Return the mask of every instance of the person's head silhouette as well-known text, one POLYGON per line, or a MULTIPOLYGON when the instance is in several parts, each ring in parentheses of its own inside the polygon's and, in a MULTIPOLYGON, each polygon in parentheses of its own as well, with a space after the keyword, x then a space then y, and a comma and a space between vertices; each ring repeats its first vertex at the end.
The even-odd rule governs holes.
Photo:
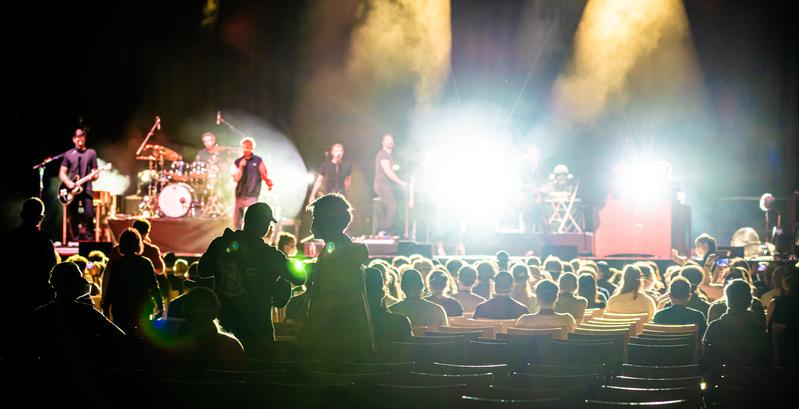
POLYGON ((24 202, 20 214, 22 221, 25 226, 38 226, 44 218, 44 204, 39 198, 31 197, 24 202))
POLYGON ((80 269, 77 265, 71 262, 62 262, 53 267, 50 276, 50 283, 56 293, 57 299, 74 300, 84 296, 90 292, 90 285, 86 279, 82 276, 80 269))
POLYGON ((244 226, 243 230, 258 237, 262 237, 266 235, 272 223, 278 221, 274 218, 272 209, 268 204, 261 202, 257 202, 247 208, 244 218, 244 226))
POLYGON ((311 231, 315 237, 327 241, 341 235, 352 220, 352 208, 350 204, 344 196, 339 194, 329 194, 321 197, 311 204, 308 208, 312 212, 313 216, 311 231))
POLYGON ((365 268, 364 275, 365 273, 365 285, 366 293, 369 305, 379 305, 382 301, 385 295, 386 286, 385 285, 384 277, 380 270, 373 267, 365 268))

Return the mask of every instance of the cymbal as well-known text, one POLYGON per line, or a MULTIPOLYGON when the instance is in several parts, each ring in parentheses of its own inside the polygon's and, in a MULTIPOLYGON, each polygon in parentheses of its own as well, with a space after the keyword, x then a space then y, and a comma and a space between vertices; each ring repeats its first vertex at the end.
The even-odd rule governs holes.
POLYGON ((139 160, 153 161, 157 159, 155 157, 150 155, 151 156, 137 156, 136 159, 139 160))
POLYGON ((175 151, 171 149, 164 146, 152 144, 145 145, 145 149, 152 149, 154 156, 162 156, 165 160, 174 161, 182 159, 182 156, 175 151))

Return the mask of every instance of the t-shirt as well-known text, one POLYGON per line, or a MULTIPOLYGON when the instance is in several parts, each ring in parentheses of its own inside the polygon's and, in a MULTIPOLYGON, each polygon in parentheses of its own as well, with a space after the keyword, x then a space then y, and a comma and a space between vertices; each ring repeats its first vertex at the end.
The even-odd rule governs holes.
POLYGON ((512 319, 516 319, 525 314, 529 314, 529 311, 527 307, 506 295, 498 295, 493 298, 478 305, 474 314, 474 318, 493 319, 503 320, 512 319))
POLYGON ((535 314, 526 314, 518 318, 516 322, 516 327, 534 329, 559 328, 563 328, 564 332, 561 334, 561 338, 566 339, 566 333, 574 332, 577 323, 571 314, 565 313, 558 313, 551 310, 545 310, 535 314))
MULTIPOLYGON (((66 152, 60 165, 67 168, 67 175, 70 179, 77 175, 80 178, 87 176, 93 170, 98 168, 97 161, 97 156, 95 150, 91 149, 85 149, 81 152, 74 148, 66 152)), ((83 187, 86 194, 91 195, 92 193, 92 184, 90 179, 83 183, 83 187)))
POLYGON ((103 276, 104 288, 102 304, 104 308, 110 307, 115 323, 119 322, 118 319, 125 321, 145 315, 151 312, 159 301, 159 289, 151 260, 138 255, 127 255, 110 262, 103 276))
POLYGON ((554 310, 559 313, 568 313, 576 320, 582 320, 586 308, 588 303, 585 298, 569 293, 560 293, 554 306, 554 310))
POLYGON ((774 305, 771 323, 786 324, 785 336, 795 337, 799 334, 798 329, 799 331, 799 297, 792 295, 777 296, 773 300, 774 305))
POLYGON ((451 296, 460 302, 464 312, 474 312, 477 306, 482 303, 486 301, 486 299, 480 296, 475 294, 468 290, 461 290, 457 293, 451 296))
POLYGON ((448 296, 444 297, 440 297, 433 295, 425 299, 440 305, 444 308, 446 312, 448 317, 452 317, 463 316, 463 309, 461 305, 457 300, 453 298, 448 296))
POLYGON ((650 320, 654 315, 656 308, 654 301, 647 295, 639 292, 635 298, 633 298, 633 293, 618 294, 611 297, 608 301, 606 308, 606 312, 619 313, 647 313, 650 320))
POLYGON ((672 325, 684 325, 695 324, 697 327, 700 339, 703 336, 707 326, 705 317, 706 316, 699 311, 682 305, 674 305, 657 312, 654 317, 653 321, 655 324, 672 325))
MULTIPOLYGON (((140 255, 150 260, 156 273, 161 274, 165 274, 164 270, 165 266, 159 247, 147 241, 142 242, 143 251, 140 255)), ((109 256, 109 261, 114 261, 122 256, 119 250, 119 246, 115 245, 112 249, 111 253, 109 256)))
MULTIPOLYGON (((235 197, 259 197, 261 186, 261 179, 259 169, 263 159, 256 155, 252 155, 247 164, 242 172, 241 178, 237 183, 235 191, 235 197)), ((243 156, 234 160, 234 165, 237 169, 241 161, 246 160, 243 156)))
POLYGON ((431 325, 448 326, 447 314, 442 306, 426 300, 415 298, 417 299, 406 299, 392 306, 389 310, 393 313, 407 316, 413 327, 418 327, 431 325))
POLYGON ((345 189, 344 181, 351 175, 352 168, 350 163, 346 162, 343 162, 336 164, 331 161, 326 161, 321 164, 318 171, 319 175, 324 176, 322 189, 324 194, 337 193, 344 193, 345 189))
POLYGON ((387 160, 389 163, 389 167, 393 166, 392 154, 382 149, 377 153, 375 160, 375 168, 374 187, 377 191, 377 189, 386 187, 390 186, 391 181, 385 173, 381 165, 381 160, 387 160))
POLYGON ((379 345, 389 342, 396 341, 402 341, 408 338, 412 335, 412 330, 411 323, 405 315, 397 314, 389 312, 385 307, 377 306, 373 306, 370 310, 375 341, 379 345))
POLYGON ((766 337, 765 328, 752 311, 734 312, 727 312, 720 318, 710 323, 703 339, 706 361, 712 368, 724 364, 742 366, 764 366, 768 365, 770 357, 769 345, 766 337))

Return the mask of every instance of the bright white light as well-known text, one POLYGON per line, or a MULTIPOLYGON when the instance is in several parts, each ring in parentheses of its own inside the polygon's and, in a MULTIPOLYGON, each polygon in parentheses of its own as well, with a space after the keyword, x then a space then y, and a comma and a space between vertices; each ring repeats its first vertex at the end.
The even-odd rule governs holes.
POLYGON ((307 174, 306 181, 308 185, 310 185, 314 184, 317 177, 316 173, 312 172, 310 172, 307 174))
MULTIPOLYGON (((128 176, 120 174, 116 169, 112 168, 101 173, 96 181, 92 182, 93 191, 107 191, 112 195, 122 195, 127 189, 130 183, 130 179, 128 176)), ((98 167, 101 167, 105 166, 106 162, 98 157, 98 167)))
POLYGON ((671 167, 667 162, 663 161, 645 160, 641 160, 627 164, 619 164, 614 167, 615 186, 618 194, 626 199, 632 199, 638 201, 649 201, 669 196, 671 167))

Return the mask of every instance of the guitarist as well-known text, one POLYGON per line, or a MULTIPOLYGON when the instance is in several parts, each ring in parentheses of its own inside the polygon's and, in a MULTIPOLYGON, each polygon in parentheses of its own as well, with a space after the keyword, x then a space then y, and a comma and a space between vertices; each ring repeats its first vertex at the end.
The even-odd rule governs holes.
MULTIPOLYGON (((68 189, 72 190, 76 188, 74 181, 87 175, 98 168, 96 151, 86 147, 86 135, 83 129, 75 129, 72 139, 75 147, 67 152, 64 156, 60 167, 59 178, 68 189)), ((96 180, 100 174, 96 174, 93 178, 82 184, 83 192, 75 196, 74 200, 67 206, 67 210, 71 231, 71 241, 93 241, 94 225, 94 211, 92 201, 92 180, 96 180)))

